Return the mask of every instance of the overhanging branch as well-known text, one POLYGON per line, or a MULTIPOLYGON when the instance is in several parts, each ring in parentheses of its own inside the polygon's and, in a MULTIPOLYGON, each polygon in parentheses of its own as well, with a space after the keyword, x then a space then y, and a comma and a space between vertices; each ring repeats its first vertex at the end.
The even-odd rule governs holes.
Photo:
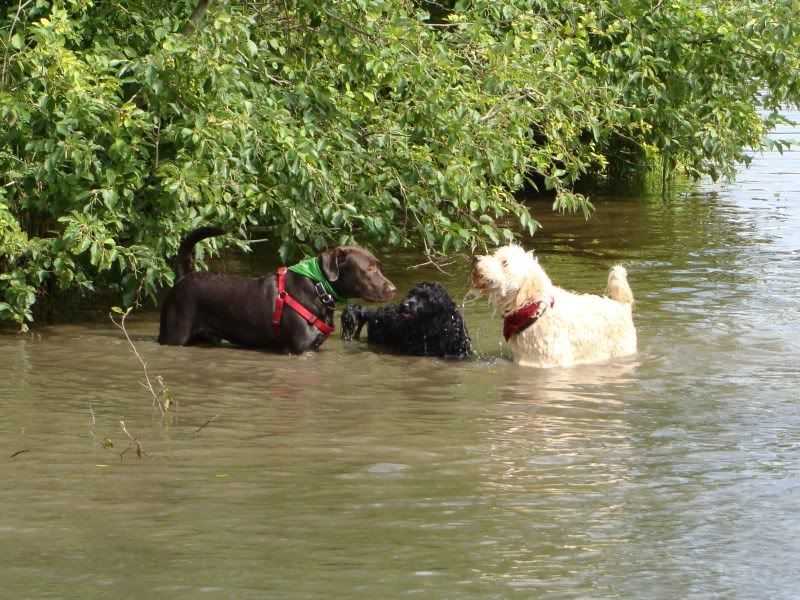
POLYGON ((189 19, 182 29, 182 34, 187 35, 196 30, 198 24, 205 16, 208 10, 210 0, 199 0, 189 19))

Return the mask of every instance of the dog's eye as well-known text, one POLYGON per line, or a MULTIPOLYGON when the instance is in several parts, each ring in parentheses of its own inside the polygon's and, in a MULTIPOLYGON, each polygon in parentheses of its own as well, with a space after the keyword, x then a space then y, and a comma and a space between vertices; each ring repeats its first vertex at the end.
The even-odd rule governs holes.
POLYGON ((507 267, 508 265, 508 261, 503 259, 502 264, 503 267, 507 267))

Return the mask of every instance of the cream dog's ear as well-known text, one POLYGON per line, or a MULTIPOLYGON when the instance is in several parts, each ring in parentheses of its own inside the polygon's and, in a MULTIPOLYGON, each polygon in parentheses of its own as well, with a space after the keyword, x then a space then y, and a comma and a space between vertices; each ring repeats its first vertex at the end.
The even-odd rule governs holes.
POLYGON ((541 299, 542 291, 535 283, 534 279, 526 279, 517 293, 515 301, 515 309, 518 309, 541 299))
POLYGON ((526 271, 524 279, 519 288, 515 298, 515 303, 518 308, 525 306, 531 303, 544 300, 550 296, 552 292, 552 284, 549 278, 542 268, 538 264, 538 262, 532 252, 528 252, 534 260, 534 265, 526 271))

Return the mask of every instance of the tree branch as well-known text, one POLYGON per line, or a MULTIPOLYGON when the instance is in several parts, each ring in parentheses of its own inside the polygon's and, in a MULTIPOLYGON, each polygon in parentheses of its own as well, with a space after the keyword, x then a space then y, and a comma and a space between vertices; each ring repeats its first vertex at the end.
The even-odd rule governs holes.
POLYGON ((23 5, 22 0, 19 0, 17 10, 10 27, 3 60, 2 75, 0 78, 0 89, 5 89, 6 77, 7 71, 9 50, 15 27, 22 12, 33 0, 27 0, 23 5))
POLYGON ((330 18, 337 21, 352 31, 360 34, 366 37, 372 41, 373 37, 369 32, 354 25, 341 16, 338 15, 322 7, 322 12, 330 18))
POLYGON ((195 31, 199 22, 204 18, 208 10, 210 0, 199 0, 189 19, 182 29, 181 33, 184 35, 188 35, 195 31))

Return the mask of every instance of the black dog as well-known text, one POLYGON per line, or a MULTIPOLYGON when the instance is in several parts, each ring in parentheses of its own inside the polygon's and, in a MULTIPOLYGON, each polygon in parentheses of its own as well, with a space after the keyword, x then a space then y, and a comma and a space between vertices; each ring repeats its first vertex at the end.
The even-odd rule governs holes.
POLYGON ((377 344, 400 353, 421 356, 434 356, 446 358, 464 358, 471 354, 471 342, 464 321, 455 304, 442 286, 436 283, 422 282, 411 289, 403 303, 371 309, 356 305, 350 305, 345 308, 341 317, 343 339, 359 339, 363 324, 368 324, 367 339, 369 343, 377 344))
MULTIPOLYGON (((326 337, 318 328, 285 303, 277 332, 272 325, 277 295, 277 274, 248 278, 219 273, 193 272, 193 247, 199 240, 225 233, 221 229, 208 227, 193 231, 181 243, 178 254, 175 286, 166 294, 161 310, 159 344, 178 345, 226 340, 239 345, 288 351, 296 354, 319 347, 326 337)), ((396 288, 381 272, 376 257, 359 246, 340 246, 322 252, 317 257, 321 273, 341 297, 359 297, 368 301, 386 301, 394 295, 396 288)), ((285 274, 285 291, 311 313, 311 318, 333 328, 333 303, 330 296, 321 292, 321 286, 309 277, 290 271, 285 274)))

